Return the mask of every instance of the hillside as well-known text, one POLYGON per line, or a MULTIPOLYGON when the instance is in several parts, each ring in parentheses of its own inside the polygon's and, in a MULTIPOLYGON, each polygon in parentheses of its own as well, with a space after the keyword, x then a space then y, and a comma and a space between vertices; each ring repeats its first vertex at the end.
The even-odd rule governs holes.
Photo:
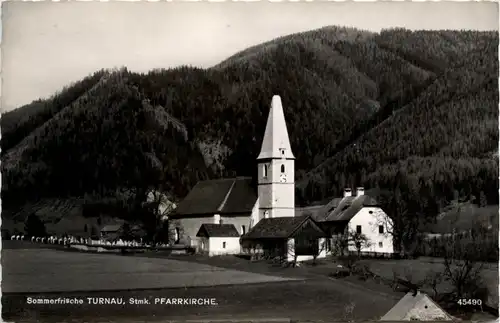
POLYGON ((321 29, 283 37, 245 50, 208 69, 183 67, 140 74, 126 70, 100 71, 62 90, 49 99, 36 101, 2 116, 2 151, 4 215, 32 200, 92 196, 93 200, 116 195, 117 190, 129 187, 134 193, 120 203, 137 203, 151 187, 160 188, 176 199, 181 199, 199 179, 238 175, 255 175, 255 163, 264 130, 270 99, 275 94, 281 94, 296 162, 297 200, 301 205, 338 194, 345 185, 360 185, 392 188, 392 174, 397 170, 419 183, 419 189, 431 190, 436 203, 445 205, 457 190, 463 195, 484 193, 491 204, 498 200, 498 114, 498 36, 495 32, 386 30, 378 34, 343 27, 326 27, 321 29))

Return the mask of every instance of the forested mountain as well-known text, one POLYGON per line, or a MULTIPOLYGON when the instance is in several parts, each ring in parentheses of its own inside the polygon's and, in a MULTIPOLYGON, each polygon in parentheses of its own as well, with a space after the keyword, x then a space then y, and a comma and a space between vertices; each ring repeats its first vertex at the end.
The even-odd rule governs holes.
POLYGON ((275 94, 281 95, 296 161, 297 202, 305 204, 339 194, 345 185, 390 188, 402 174, 439 207, 458 195, 466 196, 483 194, 489 203, 498 203, 498 34, 494 32, 459 31, 413 31, 393 29, 376 33, 340 27, 326 27, 321 29, 283 37, 245 50, 210 68, 181 67, 140 74, 126 70, 100 71, 62 90, 49 99, 37 101, 3 115, 1 122, 2 129, 3 207, 10 209, 32 200, 88 196, 96 198, 113 195, 124 187, 135 192, 135 203, 152 187, 163 190, 176 199, 181 199, 199 179, 239 175, 253 175, 256 170, 255 159, 259 151, 271 98, 275 94))

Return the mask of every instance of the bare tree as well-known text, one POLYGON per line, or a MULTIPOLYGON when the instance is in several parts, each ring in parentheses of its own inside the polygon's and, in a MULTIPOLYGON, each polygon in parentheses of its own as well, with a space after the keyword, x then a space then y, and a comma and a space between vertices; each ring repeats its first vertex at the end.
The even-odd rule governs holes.
POLYGON ((358 258, 361 256, 361 251, 366 248, 368 248, 371 246, 371 242, 368 237, 364 234, 353 231, 348 232, 348 239, 349 245, 352 245, 356 249, 358 258))
POLYGON ((344 254, 348 248, 349 244, 348 234, 338 234, 340 235, 335 235, 332 240, 333 243, 332 248, 332 254, 339 256, 344 256, 344 254))
POLYGON ((152 217, 149 221, 145 221, 145 228, 149 235, 155 240, 163 233, 168 236, 163 239, 168 241, 170 236, 170 232, 168 224, 162 225, 164 223, 168 220, 168 215, 175 210, 176 204, 164 193, 159 190, 155 189, 151 189, 146 196, 146 200, 143 204, 143 207, 151 212, 152 217), (166 230, 166 233, 162 232, 162 230, 166 230))
MULTIPOLYGON (((492 253, 497 250, 497 245, 492 245, 490 240, 491 235, 497 235, 498 231, 493 232, 479 220, 474 217, 469 225, 470 229, 464 230, 457 227, 456 222, 450 222, 448 230, 451 234, 441 238, 441 245, 444 269, 443 275, 444 279, 452 284, 454 288, 453 292, 457 298, 479 298, 485 300, 488 296, 488 291, 482 278, 482 274, 484 267, 483 261, 492 253)), ((459 221, 456 217, 455 221, 459 221)))
POLYGON ((427 273, 424 284, 425 285, 431 288, 433 292, 433 299, 435 299, 436 300, 439 294, 438 289, 439 285, 443 282, 444 278, 443 273, 434 271, 433 271, 432 270, 427 273))
POLYGON ((467 297, 474 298, 485 291, 481 276, 483 268, 483 264, 480 260, 484 250, 481 250, 482 245, 475 236, 477 234, 471 234, 469 238, 463 239, 456 239, 453 235, 444 239, 443 250, 444 278, 452 284, 454 288, 454 292, 458 298, 467 297))

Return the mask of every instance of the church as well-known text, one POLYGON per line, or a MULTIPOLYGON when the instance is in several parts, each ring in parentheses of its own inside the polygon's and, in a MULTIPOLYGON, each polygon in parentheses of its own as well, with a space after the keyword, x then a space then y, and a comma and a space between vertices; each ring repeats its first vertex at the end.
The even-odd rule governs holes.
MULTIPOLYGON (((346 196, 340 199, 334 199, 326 205, 309 209, 295 209, 295 183, 294 164, 295 160, 289 138, 281 98, 275 94, 272 100, 260 153, 256 159, 257 173, 257 191, 252 184, 252 177, 241 177, 199 181, 169 217, 170 232, 174 232, 174 243, 193 247, 200 253, 205 253, 211 256, 227 254, 241 254, 258 253, 283 257, 289 260, 300 261, 325 257, 331 248, 330 242, 332 235, 346 228, 361 213, 371 214, 379 207, 374 200, 368 196, 346 196), (369 207, 371 211, 361 212, 369 207)), ((373 217, 364 215, 356 222, 366 222, 365 226, 375 226, 373 217)), ((383 240, 380 229, 376 238, 383 240)), ((382 252, 387 252, 387 245, 382 252)), ((357 231, 361 225, 356 224, 357 231)))

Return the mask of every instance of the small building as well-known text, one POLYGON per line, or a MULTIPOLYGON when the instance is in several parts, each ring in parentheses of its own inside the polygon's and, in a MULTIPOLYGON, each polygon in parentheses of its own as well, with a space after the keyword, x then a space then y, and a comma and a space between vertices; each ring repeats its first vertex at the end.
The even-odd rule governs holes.
POLYGON ((416 292, 409 292, 388 312, 381 318, 381 321, 408 321, 412 320, 423 321, 449 321, 454 319, 426 294, 419 291, 416 292))
MULTIPOLYGON (((381 208, 375 198, 366 193, 363 187, 358 187, 354 195, 349 187, 345 189, 343 197, 333 199, 325 205, 321 207, 317 206, 309 207, 296 210, 296 216, 300 216, 299 211, 303 214, 311 214, 318 225, 331 237, 327 242, 327 251, 330 251, 334 240, 347 233, 363 235, 366 239, 366 243, 362 245, 360 250, 362 254, 379 254, 390 255, 394 253, 394 249, 392 236, 390 232, 392 228, 392 220, 381 208)), ((358 250, 353 243, 349 243, 347 251, 354 252, 358 250)))
POLYGON ((199 238, 198 251, 202 253, 205 253, 211 256, 234 254, 238 254, 241 250, 240 245, 240 235, 233 224, 221 224, 205 223, 201 225, 196 236, 199 238))
POLYGON ((102 239, 107 240, 116 240, 119 238, 123 231, 123 224, 110 224, 102 227, 100 231, 100 235, 102 239))
POLYGON ((301 216, 299 217, 288 217, 264 218, 246 234, 241 239, 242 246, 247 253, 260 253, 265 256, 274 257, 280 257, 285 260, 290 261, 304 261, 311 260, 315 258, 322 258, 326 257, 325 239, 326 235, 324 231, 315 223, 311 216, 301 216))

